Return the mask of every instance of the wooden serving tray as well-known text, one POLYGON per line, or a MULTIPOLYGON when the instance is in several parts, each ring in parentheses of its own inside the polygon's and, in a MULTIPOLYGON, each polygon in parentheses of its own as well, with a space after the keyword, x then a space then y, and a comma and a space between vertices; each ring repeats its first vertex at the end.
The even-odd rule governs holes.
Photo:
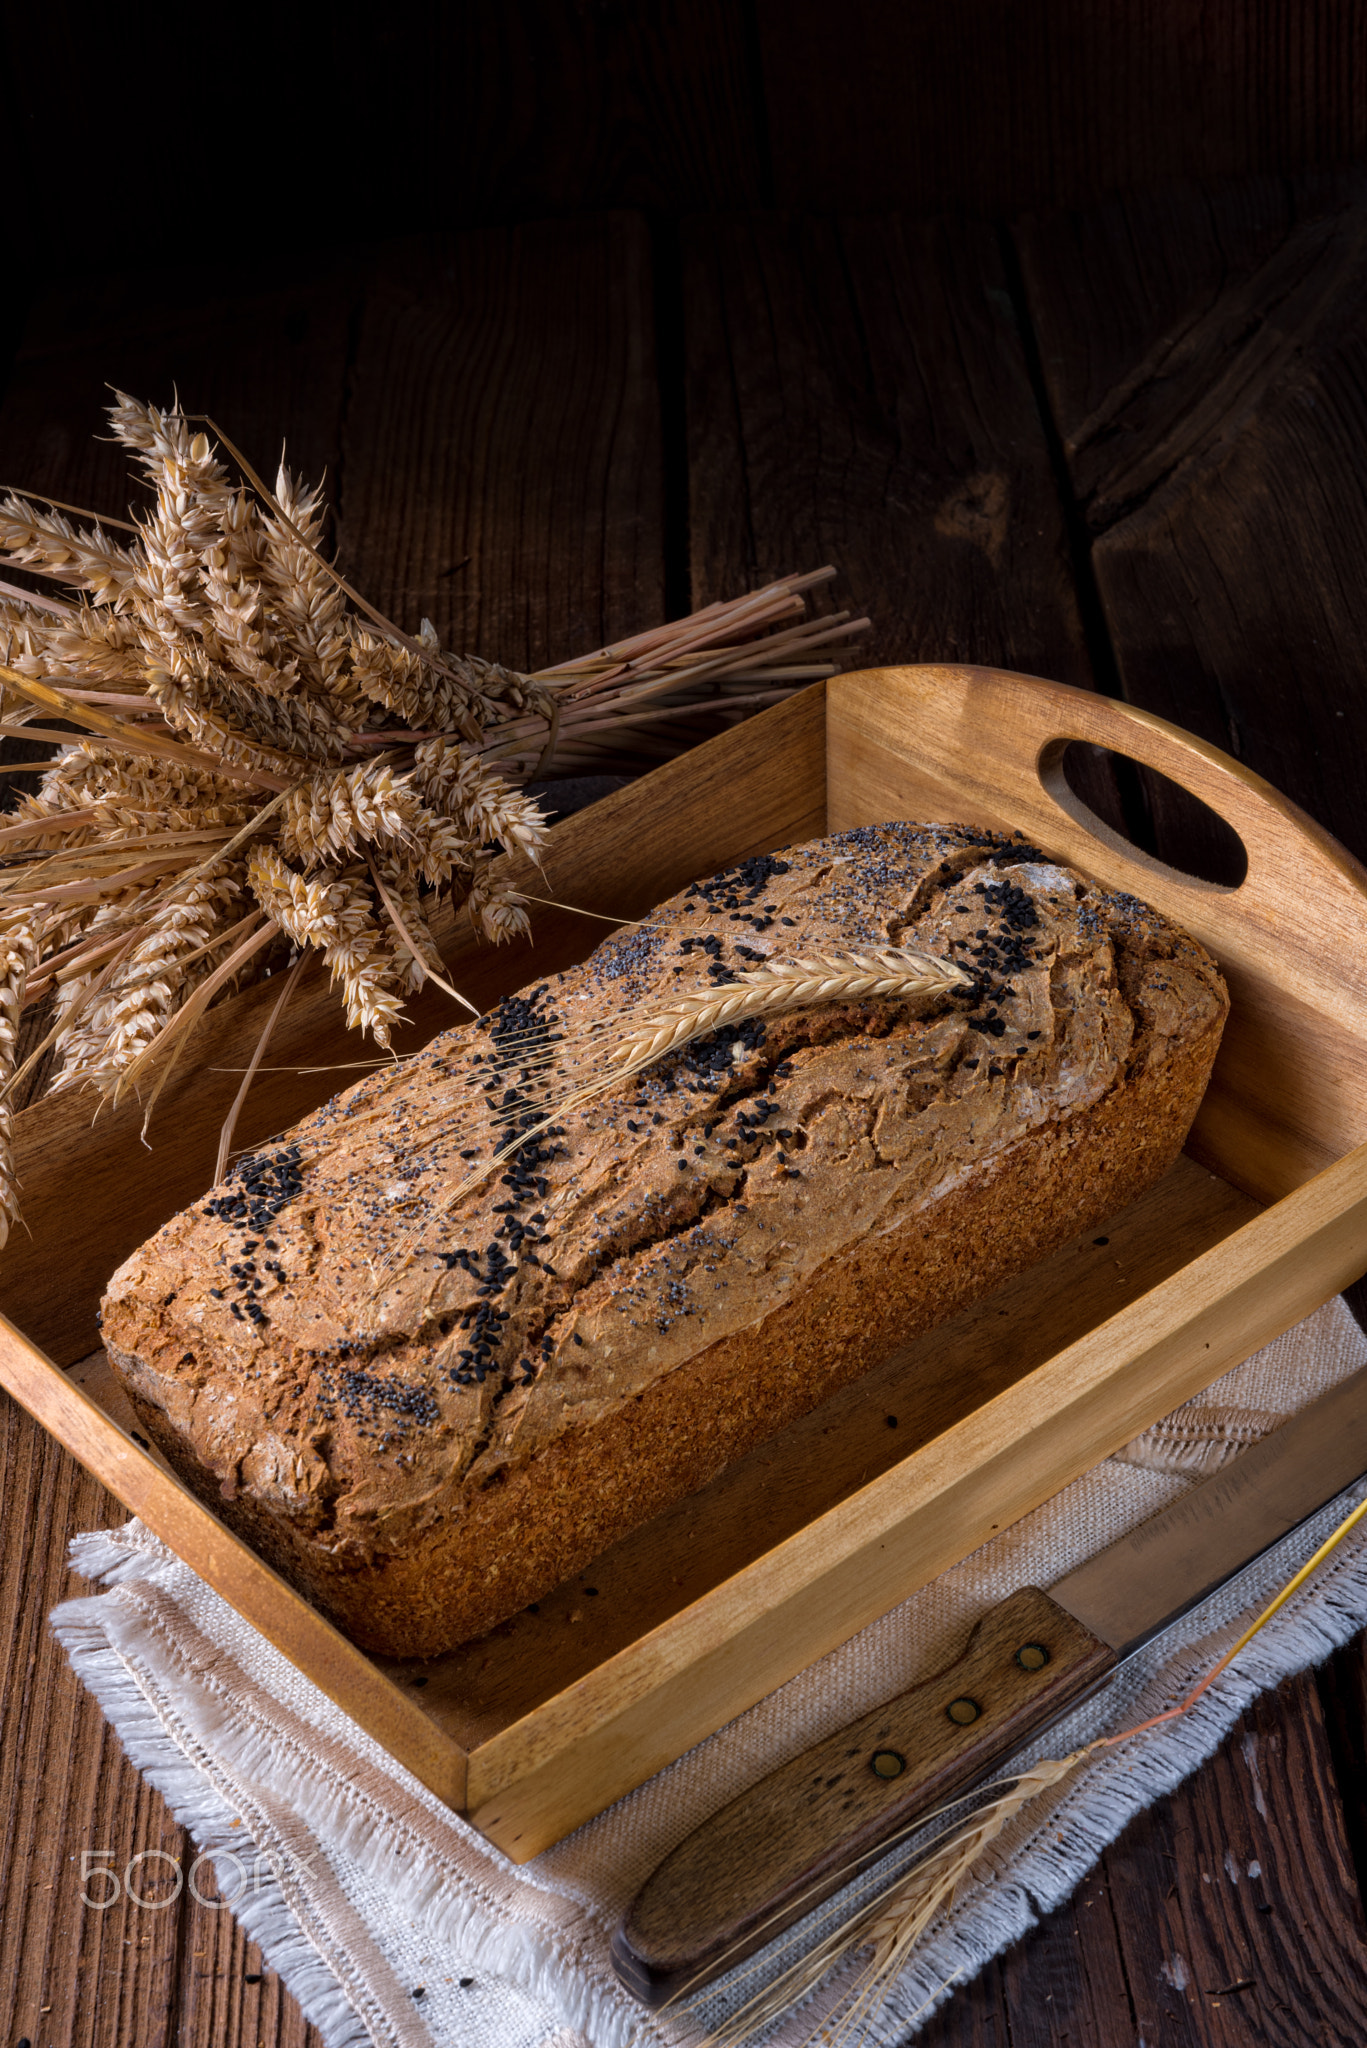
MULTIPOLYGON (((1357 1277, 1367 1263, 1367 871, 1276 791, 1218 751, 1153 717, 1088 693, 988 669, 927 666, 861 672, 814 687, 554 828, 546 884, 528 873, 528 889, 608 915, 637 916, 684 883, 746 855, 890 817, 1016 827, 1061 858, 1153 903, 1207 943, 1229 980, 1234 1003, 1214 1077, 1186 1154, 1162 1185, 1128 1210, 912 1346, 482 1641, 424 1665, 387 1663, 358 1651, 190 1494, 132 1434, 132 1420, 97 1350, 96 1305, 105 1280, 129 1250, 209 1183, 219 1127, 274 992, 256 988, 208 1013, 198 1042, 202 1066, 167 1087, 145 1151, 136 1106, 92 1120, 88 1097, 41 1102, 19 1118, 18 1150, 27 1221, 0 1258, 0 1381, 138 1516, 417 1776, 517 1861, 555 1841, 1049 1496, 1357 1277), (1070 739, 1108 746, 1168 775, 1221 814, 1245 844, 1249 872, 1237 889, 1180 876, 1110 832, 1068 789, 1061 760, 1070 739)), ((358 1052, 319 973, 302 984, 239 1124, 239 1144, 264 1140, 342 1085, 358 1052)), ((602 927, 558 910, 537 910, 537 953, 476 946, 464 921, 440 934, 454 980, 482 1004, 589 951, 602 927)), ((454 1020, 448 1000, 434 992, 416 1002, 404 1052, 454 1020)))

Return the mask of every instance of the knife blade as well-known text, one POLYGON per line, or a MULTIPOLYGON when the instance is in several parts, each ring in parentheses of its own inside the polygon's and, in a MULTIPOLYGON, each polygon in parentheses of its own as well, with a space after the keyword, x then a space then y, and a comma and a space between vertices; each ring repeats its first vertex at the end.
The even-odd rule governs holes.
POLYGON ((982 1616, 959 1657, 767 1776, 697 1828, 662 1861, 635 1897, 612 1943, 613 1968, 635 1996, 652 2007, 729 1969, 868 1866, 892 1836, 988 1779, 1002 1761, 1112 1676, 1126 1660, 1367 1472, 1367 1368, 1361 1369, 1145 1523, 1045 1590, 1025 1587, 982 1616))

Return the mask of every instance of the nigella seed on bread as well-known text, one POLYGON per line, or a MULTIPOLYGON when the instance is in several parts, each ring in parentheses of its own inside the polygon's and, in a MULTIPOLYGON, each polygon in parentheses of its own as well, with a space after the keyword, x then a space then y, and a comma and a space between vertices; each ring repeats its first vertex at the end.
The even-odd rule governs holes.
POLYGON ((1133 1199, 1173 1163, 1199 1104, 1218 1045, 1228 998, 1208 953, 1156 913, 1012 839, 969 828, 889 823, 754 858, 686 889, 588 958, 340 1094, 165 1227, 118 1270, 104 1302, 104 1340, 144 1428, 190 1484, 364 1647, 396 1656, 430 1655, 489 1629, 906 1341, 1133 1199), (795 1008, 752 1006, 618 1078, 579 1088, 578 1051, 605 1031, 759 981, 796 960, 890 954, 952 964, 912 995, 845 995, 795 1008))

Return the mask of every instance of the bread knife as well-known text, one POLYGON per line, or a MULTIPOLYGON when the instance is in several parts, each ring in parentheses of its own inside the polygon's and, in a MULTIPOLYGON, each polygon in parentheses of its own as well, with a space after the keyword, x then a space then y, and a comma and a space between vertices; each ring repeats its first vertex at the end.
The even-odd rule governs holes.
POLYGON ((704 1822, 661 1862, 634 1899, 614 1939, 611 1956, 620 1979, 648 2006, 699 1988, 765 1943, 874 1861, 890 1838, 992 1777, 1000 1764, 1113 1675, 1122 1663, 1367 1472, 1367 1372, 1364 1367, 1141 1526, 1045 1590, 1027 1586, 980 1619, 960 1657, 776 1770, 704 1822))

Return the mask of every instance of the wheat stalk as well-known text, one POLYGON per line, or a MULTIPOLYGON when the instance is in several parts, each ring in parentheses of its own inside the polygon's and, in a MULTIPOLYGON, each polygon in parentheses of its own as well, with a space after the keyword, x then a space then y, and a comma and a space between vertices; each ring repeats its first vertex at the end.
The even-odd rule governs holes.
MULTIPOLYGON (((838 2048, 858 2028, 876 2019, 884 2000, 931 1923, 950 1907, 957 1890, 982 1855, 1029 1803, 1057 1786, 1090 1759, 1189 1713, 1247 1646, 1367 1516, 1366 1499, 1354 1506, 1181 1701, 1138 1724, 1101 1737, 1061 1758, 1042 1760, 1023 1772, 980 1788, 977 1796, 994 1795, 962 1821, 945 1829, 908 1873, 864 1905, 732 2015, 726 2026, 705 2036, 700 2048, 740 2048, 744 2040, 772 2025, 814 1993, 834 1968, 858 1954, 867 1953, 868 1961, 843 1995, 837 2015, 827 2012, 804 2038, 803 2048, 820 2032, 824 2048, 838 2048)), ((962 1800, 917 1818, 885 1844, 885 1853, 962 1804, 962 1800)), ((700 1987, 688 1983, 668 2003, 684 2007, 700 1987)), ((813 1907, 830 1887, 827 1880, 808 1896, 813 1907)), ((718 1973, 715 1961, 708 1969, 708 1982, 718 1973)))
MULTIPOLYGON (((38 956, 38 942, 31 932, 21 927, 5 932, 0 938, 0 1083, 7 1085, 13 1076, 20 1023, 27 982, 38 956)), ((4 1244, 18 1213, 18 1191, 13 1158, 13 1108, 8 1098, 0 1100, 0 1247, 4 1244)))
MULTIPOLYGON (((158 1091, 206 1004, 281 964, 286 943, 323 952, 353 1025, 387 1044, 405 997, 431 979, 457 1001, 432 938, 434 897, 444 894, 493 943, 528 937, 527 902, 491 862, 490 848, 542 862, 547 820, 517 785, 525 777, 659 758, 703 733, 698 720, 736 717, 832 669, 818 656, 860 625, 843 615, 802 622, 807 591, 834 572, 787 578, 535 676, 443 646, 430 620, 409 634, 366 601, 323 554, 323 493, 280 470, 273 492, 213 423, 116 393, 109 420, 154 497, 113 539, 93 514, 11 490, 0 499, 0 563, 67 589, 49 596, 0 577, 0 733, 59 746, 0 833, 5 928, 24 929, 35 950, 23 983, 0 981, 0 1009, 52 993, 56 1017, 44 1042, 63 1053, 53 1087, 87 1083, 114 1097, 159 1069, 158 1091), (244 903, 211 879, 238 876, 244 903)), ((0 1110, 15 1103, 37 1055, 16 1075, 0 1044, 0 1110)), ((0 1160, 0 1209, 13 1196, 0 1160)))
POLYGON ((254 1078, 260 1067, 271 1037, 303 970, 308 955, 301 952, 284 977, 281 991, 269 1014, 221 1130, 214 1174, 215 1184, 225 1179, 238 1116, 254 1078))
MULTIPOLYGON (((1027 1804, 1061 1782, 1096 1751, 1095 1742, 1063 1758, 1043 1762, 986 1790, 997 1795, 939 1836, 910 1872, 861 1907, 729 2016, 724 2026, 705 2035, 699 2048, 737 2048, 803 2004, 839 1965, 863 1953, 868 1957, 854 1980, 843 1989, 837 2010, 826 2009, 801 2041, 803 2048, 820 2036, 823 2048, 837 2048, 878 2017, 881 2006, 926 1930, 952 1903, 956 1892, 984 1853, 1027 1804)), ((918 1817, 904 1833, 919 1835, 938 1818, 962 1805, 962 1800, 918 1817)), ((688 1983, 666 2005, 685 2008, 700 1988, 688 1983)), ((812 1906, 829 1887, 829 1880, 812 1890, 812 1906)), ((708 1965, 708 1981, 719 1973, 717 1960, 708 1965)), ((889 1852, 903 1836, 889 1839, 889 1852)))

